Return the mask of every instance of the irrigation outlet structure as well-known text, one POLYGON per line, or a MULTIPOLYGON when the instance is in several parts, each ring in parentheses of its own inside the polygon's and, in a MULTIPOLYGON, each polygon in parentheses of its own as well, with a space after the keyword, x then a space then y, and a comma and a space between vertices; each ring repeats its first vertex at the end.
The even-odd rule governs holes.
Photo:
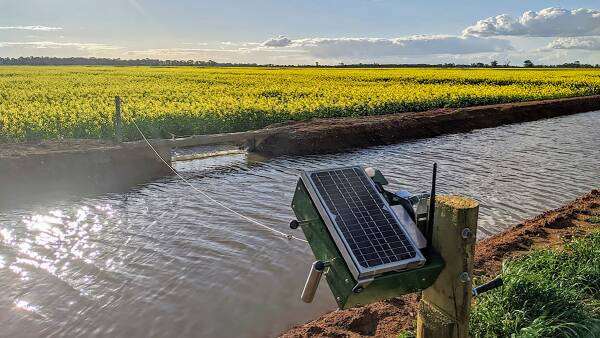
POLYGON ((264 223, 242 214, 219 201, 215 199, 205 192, 201 190, 191 183, 169 164, 159 153, 147 138, 133 119, 132 121, 134 125, 146 143, 161 161, 176 175, 184 182, 194 190, 199 193, 218 206, 226 210, 244 220, 250 222, 270 231, 282 237, 292 240, 296 240, 301 242, 308 243, 306 240, 281 231, 266 225, 264 223))

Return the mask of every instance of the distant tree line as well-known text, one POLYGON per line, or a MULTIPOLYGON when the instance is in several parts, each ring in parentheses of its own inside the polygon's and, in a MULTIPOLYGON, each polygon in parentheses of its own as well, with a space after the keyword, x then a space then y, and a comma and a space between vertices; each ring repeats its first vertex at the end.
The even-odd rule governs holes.
MULTIPOLYGON (((315 64, 305 65, 300 64, 294 65, 281 65, 249 63, 228 63, 218 62, 211 60, 206 61, 188 60, 163 60, 146 58, 139 59, 102 58, 88 57, 31 57, 5 58, 0 57, 0 65, 56 66, 70 65, 89 66, 181 66, 204 67, 287 67, 336 68, 410 68, 414 67, 449 68, 517 68, 517 66, 512 66, 509 61, 502 64, 495 60, 488 63, 457 64, 453 63, 429 64, 420 63, 414 64, 390 64, 368 63, 346 64, 342 63, 335 65, 320 65, 317 61, 315 64)), ((525 60, 522 67, 527 68, 600 68, 600 65, 583 64, 578 61, 568 63, 553 65, 536 65, 530 60, 525 60)))
POLYGON ((143 59, 132 59, 106 58, 84 57, 68 57, 64 58, 54 57, 32 57, 4 58, 0 57, 0 65, 18 65, 41 66, 52 66, 75 65, 121 66, 206 66, 259 66, 258 64, 218 63, 212 60, 205 61, 187 60, 167 60, 151 59, 147 58, 143 59))

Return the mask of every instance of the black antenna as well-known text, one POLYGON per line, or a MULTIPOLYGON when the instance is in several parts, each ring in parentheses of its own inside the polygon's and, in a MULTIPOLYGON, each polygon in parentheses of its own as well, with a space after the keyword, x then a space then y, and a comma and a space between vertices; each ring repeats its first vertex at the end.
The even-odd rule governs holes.
POLYGON ((432 181, 430 199, 430 203, 428 213, 428 221, 426 229, 426 233, 425 235, 427 243, 428 249, 431 249, 433 232, 434 217, 435 211, 436 184, 437 167, 437 163, 434 162, 433 166, 432 181))

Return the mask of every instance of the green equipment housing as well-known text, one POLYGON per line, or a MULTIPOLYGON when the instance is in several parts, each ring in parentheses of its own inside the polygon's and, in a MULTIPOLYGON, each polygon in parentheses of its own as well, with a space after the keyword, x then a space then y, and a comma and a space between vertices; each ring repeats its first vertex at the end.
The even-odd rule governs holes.
MULTIPOLYGON (((426 261, 422 266, 415 268, 410 268, 400 271, 388 271, 375 276, 367 283, 355 280, 334 239, 330 233, 302 178, 300 178, 297 183, 292 203, 292 208, 297 219, 289 224, 293 228, 301 227, 315 257, 318 261, 313 264, 305 290, 309 283, 313 284, 312 294, 306 300, 303 292, 303 301, 311 302, 322 273, 325 275, 328 284, 340 309, 344 309, 375 302, 426 289, 433 284, 444 267, 444 261, 440 255, 430 248, 425 248, 421 252, 426 261)), ((371 179, 381 186, 389 184, 384 176, 376 169, 371 179)), ((419 218, 418 224, 422 229, 427 221, 426 216, 419 218)), ((391 206, 398 199, 394 198, 390 202, 391 206)))

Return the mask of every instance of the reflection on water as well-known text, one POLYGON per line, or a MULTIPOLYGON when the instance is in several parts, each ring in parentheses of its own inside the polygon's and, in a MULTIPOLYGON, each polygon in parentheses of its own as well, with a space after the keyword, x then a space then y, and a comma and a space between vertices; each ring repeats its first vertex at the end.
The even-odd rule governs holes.
MULTIPOLYGON (((36 337, 40 336, 187 337, 256 337, 273 336, 288 326, 306 321, 336 306, 324 282, 311 306, 301 303, 298 296, 313 257, 307 245, 283 239, 218 209, 176 178, 169 177, 136 188, 126 194, 112 194, 0 212, 0 336, 36 337)), ((253 156, 239 155, 177 163, 177 169, 199 187, 235 209, 264 223, 285 231, 292 214, 290 203, 298 170, 354 164, 372 165, 381 169, 396 189, 428 190, 432 161, 439 162, 438 189, 443 193, 458 193, 473 196, 480 201, 480 237, 491 234, 550 208, 556 207, 600 185, 600 111, 547 120, 331 155, 282 158, 264 161, 253 156)))

